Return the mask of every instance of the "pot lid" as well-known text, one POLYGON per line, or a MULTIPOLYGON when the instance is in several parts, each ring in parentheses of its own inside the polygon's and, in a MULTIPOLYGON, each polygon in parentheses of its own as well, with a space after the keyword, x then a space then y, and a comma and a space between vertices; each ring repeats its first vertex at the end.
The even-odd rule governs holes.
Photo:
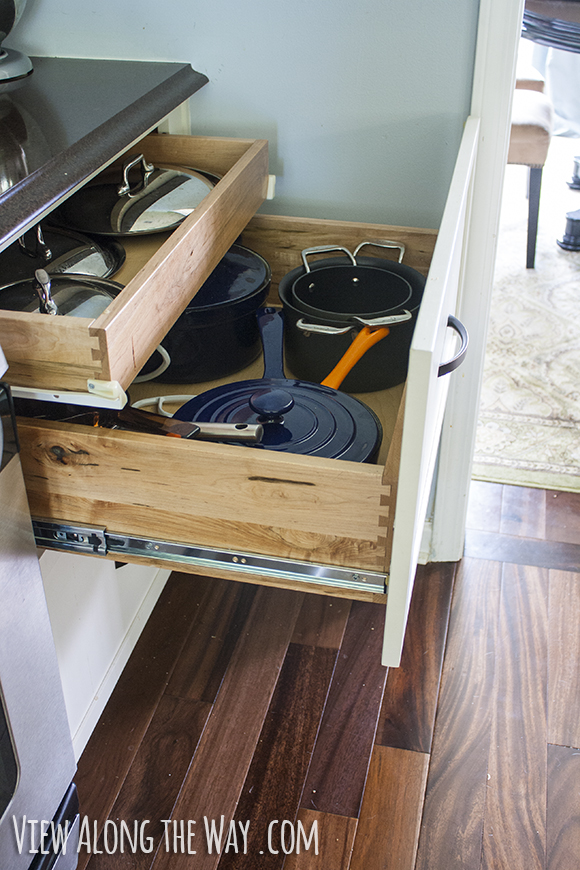
POLYGON ((193 422, 261 423, 263 427, 263 442, 250 447, 356 461, 366 461, 374 456, 381 440, 380 423, 369 408, 351 397, 326 387, 299 380, 256 379, 226 385, 207 392, 189 401, 173 415, 178 419, 193 422))
POLYGON ((180 408, 174 416, 180 420, 191 422, 259 423, 263 425, 262 443, 250 446, 256 449, 266 449, 362 462, 375 458, 383 434, 380 423, 373 411, 357 399, 326 386, 299 380, 268 376, 268 372, 281 368, 283 322, 281 313, 275 309, 267 308, 261 311, 258 318, 265 355, 265 376, 261 379, 255 379, 222 385, 193 398, 180 408))
POLYGON ((80 231, 102 235, 120 236, 170 231, 174 229, 194 210, 215 185, 206 175, 189 169, 166 166, 154 166, 146 162, 142 154, 127 161, 120 172, 118 168, 107 170, 66 200, 58 210, 59 219, 67 226, 80 231))
POLYGON ((261 256, 247 248, 239 245, 233 245, 218 264, 188 305, 188 309, 202 310, 234 302, 245 298, 262 289, 270 280, 271 275, 269 265, 261 256))
POLYGON ((82 234, 62 228, 45 228, 38 225, 0 253, 0 286, 5 286, 14 282, 32 277, 38 268, 45 269, 50 275, 63 274, 85 275, 101 278, 110 277, 120 268, 125 259, 125 250, 119 242, 112 238, 104 238, 98 242, 82 234))
MULTIPOLYGON (((402 277, 409 283, 412 289, 412 294, 404 306, 411 311, 418 309, 420 305, 426 280, 425 276, 415 269, 404 263, 382 258, 357 255, 356 261, 357 267, 369 267, 402 277)), ((294 298, 292 289, 296 281, 307 274, 304 266, 302 265, 285 274, 279 281, 279 294, 284 303, 294 307, 294 298)), ((345 267, 344 258, 329 257, 310 263, 310 271, 313 275, 319 270, 334 266, 345 267)))
POLYGON ((304 313, 319 317, 328 317, 351 320, 355 317, 374 318, 400 312, 410 302, 413 292, 411 284, 401 275, 371 266, 342 265, 321 267, 314 271, 310 271, 298 277, 291 286, 291 294, 295 307, 304 313))
POLYGON ((41 303, 38 288, 46 280, 41 274, 42 270, 37 270, 37 277, 16 282, 0 289, 0 308, 5 310, 20 311, 31 313, 49 313, 94 319, 99 316, 122 289, 122 285, 112 281, 84 276, 52 276, 49 281, 50 297, 56 307, 56 311, 47 312, 41 303))

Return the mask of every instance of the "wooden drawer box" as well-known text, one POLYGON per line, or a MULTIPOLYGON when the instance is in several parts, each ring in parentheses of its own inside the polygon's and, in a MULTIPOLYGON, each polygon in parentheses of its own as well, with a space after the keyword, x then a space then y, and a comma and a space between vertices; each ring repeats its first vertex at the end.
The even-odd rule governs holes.
POLYGON ((97 320, 0 311, 0 343, 10 366, 6 379, 13 385, 60 390, 87 391, 87 381, 118 382, 123 389, 131 382, 159 342, 265 198, 267 186, 268 160, 268 141, 161 135, 154 134, 141 141, 136 149, 153 162, 190 166, 208 170, 222 176, 221 180, 189 217, 160 245, 160 238, 130 240, 141 253, 140 257, 128 259, 128 267, 114 277, 126 287, 97 320))
MULTIPOLYGON (((48 530, 47 544, 64 550, 79 537, 73 530, 67 539, 66 525, 86 527, 86 551, 118 560, 163 565, 190 572, 387 603, 384 664, 398 665, 427 505, 431 489, 449 382, 457 373, 438 378, 439 364, 453 356, 457 344, 447 320, 457 309, 464 235, 469 212, 470 184, 475 155, 477 126, 467 125, 440 231, 263 215, 254 216, 247 224, 240 241, 263 255, 272 266, 273 280, 270 302, 276 303, 278 279, 300 263, 300 251, 309 246, 338 243, 352 249, 364 239, 389 239, 405 242, 405 262, 428 275, 413 339, 406 385, 359 396, 379 414, 384 428, 383 444, 377 465, 281 453, 29 419, 18 420, 23 465, 32 517, 62 526, 56 545, 48 530)), ((132 400, 148 395, 198 393, 212 385, 172 386, 150 382, 129 388, 132 400)), ((262 376, 260 360, 232 379, 262 376)), ((171 281, 170 263, 162 273, 171 281)))
MULTIPOLYGON (((89 429, 70 424, 22 422, 20 426, 25 472, 33 516, 102 525, 114 531, 238 550, 384 573, 393 514, 392 501, 396 479, 395 457, 400 447, 400 429, 392 438, 404 390, 402 386, 360 397, 379 414, 385 432, 378 466, 254 450, 225 445, 183 441, 138 433, 89 429)), ((353 248, 365 238, 387 238, 406 243, 406 261, 426 274, 436 238, 433 231, 257 215, 249 224, 240 241, 263 255, 272 266, 273 280, 269 301, 278 305, 277 284, 282 275, 300 264, 300 251, 305 247, 332 241, 353 248)), ((131 400, 150 395, 202 392, 214 384, 170 385, 149 382, 130 388, 131 400)), ((261 376, 261 360, 231 379, 261 376)))
MULTIPOLYGON (((268 452, 223 445, 180 441, 143 434, 89 429, 70 424, 22 422, 20 426, 25 472, 33 516, 100 525, 114 531, 200 545, 352 568, 357 571, 385 572, 387 567, 402 419, 393 438, 403 394, 403 386, 361 396, 379 414, 385 432, 378 466, 268 452)), ((299 265, 301 248, 333 241, 351 248, 366 238, 385 238, 406 243, 406 261, 426 274, 436 238, 433 231, 257 215, 242 234, 242 242, 262 254, 272 266, 273 280, 269 302, 278 303, 277 284, 284 273, 299 265)), ((214 384, 197 384, 189 388, 149 382, 129 389, 132 400, 150 395, 203 391, 214 384)), ((261 375, 261 360, 235 376, 235 380, 261 375)))

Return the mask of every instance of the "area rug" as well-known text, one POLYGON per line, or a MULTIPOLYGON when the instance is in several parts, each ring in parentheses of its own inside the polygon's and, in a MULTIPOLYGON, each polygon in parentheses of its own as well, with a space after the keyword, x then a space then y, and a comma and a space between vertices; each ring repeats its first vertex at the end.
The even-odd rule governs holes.
POLYGON ((569 491, 580 491, 580 252, 563 251, 556 243, 566 229, 566 213, 580 208, 580 191, 571 190, 566 183, 572 177, 575 155, 580 154, 580 140, 556 137, 552 141, 543 179, 535 270, 525 269, 526 234, 527 230, 526 167, 507 167, 477 434, 473 475, 474 479, 569 491))

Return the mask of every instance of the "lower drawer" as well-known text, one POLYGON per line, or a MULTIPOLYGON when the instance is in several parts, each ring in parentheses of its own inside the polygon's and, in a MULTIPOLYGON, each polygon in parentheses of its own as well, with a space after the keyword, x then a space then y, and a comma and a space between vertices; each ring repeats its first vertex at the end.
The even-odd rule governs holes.
MULTIPOLYGON (((382 599, 385 593, 394 515, 394 499, 401 439, 404 386, 360 396, 379 416, 385 432, 378 464, 371 465, 167 438, 147 434, 98 429, 67 423, 20 418, 19 425, 23 462, 32 516, 45 520, 106 530, 109 545, 93 551, 127 561, 181 562, 179 568, 255 582, 282 584, 356 598, 382 599), (164 543, 194 546, 191 558, 164 543), (131 535, 134 546, 118 543, 131 535)), ((265 256, 272 268, 271 304, 278 302, 277 283, 284 274, 300 264, 300 252, 308 246, 338 243, 352 250, 361 240, 382 238, 405 242, 405 262, 426 273, 436 238, 434 231, 373 225, 265 216, 252 218, 240 241, 265 256)), ((215 384, 169 385, 150 382, 129 387, 132 401, 148 395, 198 393, 215 384)), ((261 360, 234 376, 235 380, 261 376, 261 360)))

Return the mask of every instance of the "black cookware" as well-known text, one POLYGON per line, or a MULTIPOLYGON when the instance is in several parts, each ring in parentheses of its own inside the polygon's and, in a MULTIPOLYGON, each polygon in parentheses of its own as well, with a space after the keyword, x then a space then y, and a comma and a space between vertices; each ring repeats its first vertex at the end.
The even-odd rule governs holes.
POLYGON ((416 270, 401 262, 405 249, 400 243, 385 241, 364 241, 351 253, 343 247, 338 247, 346 256, 325 258, 308 263, 310 254, 335 251, 338 246, 326 246, 303 251, 303 264, 283 277, 279 285, 279 293, 285 315, 285 344, 287 365, 295 376, 320 381, 343 355, 357 332, 364 325, 389 327, 390 335, 371 349, 344 380, 342 387, 347 392, 367 392, 392 387, 403 382, 406 378, 410 345, 425 284, 425 277, 416 270), (399 249, 399 262, 378 257, 365 257, 359 253, 364 246, 399 249))
MULTIPOLYGON (((255 312, 264 302, 270 286, 271 274, 269 264, 256 253, 240 245, 233 245, 225 255, 161 342, 171 360, 167 369, 155 379, 167 383, 196 383, 221 378, 241 370, 256 359, 260 352, 260 336, 255 312)), ((159 356, 156 352, 143 370, 145 374, 159 365, 159 356)))
POLYGON ((345 248, 338 248, 349 258, 352 268, 345 269, 343 264, 322 266, 315 272, 311 271, 307 256, 313 253, 338 249, 326 247, 307 249, 301 253, 306 272, 293 281, 290 292, 293 305, 301 311, 316 318, 335 320, 357 325, 381 326, 393 323, 393 315, 400 314, 400 320, 410 319, 411 315, 404 307, 412 298, 413 290, 408 280, 401 275, 373 266, 359 266, 354 256, 345 248))
POLYGON ((259 313, 258 318, 264 350, 264 374, 262 379, 254 379, 223 385, 196 396, 177 411, 174 417, 184 421, 218 421, 240 423, 261 423, 264 428, 262 443, 252 446, 256 448, 364 462, 373 462, 376 458, 382 438, 381 424, 373 411, 361 402, 335 389, 315 383, 285 377, 283 365, 283 314, 275 308, 264 308, 259 313))

